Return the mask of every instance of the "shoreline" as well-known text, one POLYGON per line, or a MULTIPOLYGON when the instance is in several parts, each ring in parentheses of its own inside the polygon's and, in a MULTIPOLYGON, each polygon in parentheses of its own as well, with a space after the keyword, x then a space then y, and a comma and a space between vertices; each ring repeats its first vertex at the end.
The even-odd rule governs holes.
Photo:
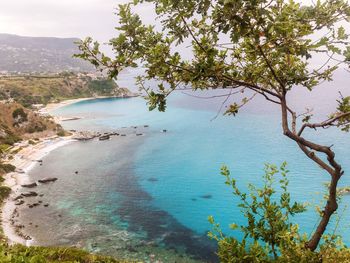
POLYGON ((41 109, 38 110, 38 112, 42 114, 46 114, 50 115, 50 112, 69 105, 84 101, 99 99, 116 98, 127 98, 138 97, 138 95, 132 94, 133 95, 123 96, 101 96, 91 97, 72 99, 64 100, 60 102, 54 103, 50 103, 41 109))
POLYGON ((66 137, 49 137, 41 139, 37 144, 33 145, 28 144, 24 149, 15 154, 13 159, 8 162, 10 164, 16 166, 16 171, 5 175, 3 185, 11 188, 11 192, 8 198, 5 199, 2 205, 1 221, 3 233, 9 244, 16 244, 18 243, 23 245, 30 246, 32 239, 26 239, 20 232, 20 222, 15 222, 16 215, 21 206, 16 206, 13 198, 18 195, 19 190, 23 187, 20 186, 29 182, 28 172, 30 172, 40 160, 54 150, 61 147, 77 141, 77 140, 72 139, 72 136, 66 137))
MULTIPOLYGON (((5 199, 0 208, 1 210, 1 225, 4 237, 5 237, 10 245, 19 244, 30 246, 33 241, 32 237, 26 237, 21 231, 21 222, 15 220, 21 207, 14 204, 17 202, 13 199, 17 196, 20 189, 22 189, 21 185, 28 184, 30 179, 28 173, 40 162, 37 162, 56 149, 79 140, 74 139, 75 134, 66 137, 52 136, 40 138, 40 140, 34 145, 30 144, 28 140, 20 142, 14 150, 21 149, 19 152, 16 152, 11 160, 6 160, 6 162, 16 167, 16 171, 6 174, 4 177, 4 181, 2 185, 11 188, 10 195, 5 199)), ((63 107, 83 101, 107 98, 121 98, 123 97, 100 96, 97 97, 90 97, 66 100, 56 103, 51 103, 42 108, 37 110, 39 114, 51 116, 56 123, 60 124, 63 120, 50 114, 55 110, 63 107)))
POLYGON ((88 97, 86 98, 81 98, 65 100, 62 101, 57 103, 50 103, 38 111, 39 113, 44 114, 49 114, 50 116, 50 112, 51 112, 58 109, 63 107, 66 106, 80 102, 85 101, 104 98, 110 98, 108 97, 88 97))

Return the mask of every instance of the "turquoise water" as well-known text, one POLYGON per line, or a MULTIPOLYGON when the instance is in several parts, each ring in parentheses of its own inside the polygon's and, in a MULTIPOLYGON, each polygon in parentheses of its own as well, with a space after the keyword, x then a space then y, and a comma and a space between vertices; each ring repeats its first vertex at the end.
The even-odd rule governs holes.
MULTIPOLYGON (((30 173, 33 179, 49 175, 59 177, 58 182, 47 188, 40 189, 44 195, 44 201, 51 203, 48 209, 40 208, 40 217, 36 218, 31 210, 23 210, 23 217, 38 221, 43 227, 27 229, 39 243, 52 245, 77 244, 90 250, 113 255, 125 250, 136 258, 145 256, 141 252, 161 254, 160 250, 189 255, 202 261, 215 261, 215 245, 206 238, 206 232, 212 228, 206 218, 212 214, 227 234, 241 237, 239 232, 231 232, 227 226, 232 223, 244 224, 245 220, 236 206, 238 200, 234 198, 219 172, 223 163, 229 167, 239 186, 244 190, 249 182, 259 185, 265 163, 281 164, 286 159, 290 172, 290 191, 294 200, 311 203, 308 211, 294 220, 300 224, 301 230, 309 233, 314 229, 317 215, 312 206, 320 202, 328 176, 302 154, 295 144, 282 135, 279 116, 273 108, 250 108, 236 117, 215 117, 218 107, 218 101, 208 103, 180 94, 171 97, 166 113, 149 112, 142 98, 122 99, 102 99, 77 103, 57 110, 54 115, 84 117, 80 120, 63 123, 66 129, 107 131, 118 130, 126 133, 127 137, 117 137, 107 142, 94 141, 83 143, 76 143, 57 149, 45 158, 42 166, 38 166, 30 173), (136 131, 145 134, 139 137, 135 136, 136 131), (138 126, 135 130, 129 126, 138 126), (138 240, 137 246, 132 240, 138 240), (80 174, 73 174, 76 169, 80 174)), ((345 171, 340 185, 350 185, 349 135, 333 129, 306 134, 319 142, 334 145, 337 156, 345 171)), ((346 243, 350 245, 350 210, 346 210, 340 221, 338 232, 342 233, 346 243)), ((343 211, 350 198, 345 196, 338 211, 343 211)), ((328 229, 333 232, 335 222, 328 229)))

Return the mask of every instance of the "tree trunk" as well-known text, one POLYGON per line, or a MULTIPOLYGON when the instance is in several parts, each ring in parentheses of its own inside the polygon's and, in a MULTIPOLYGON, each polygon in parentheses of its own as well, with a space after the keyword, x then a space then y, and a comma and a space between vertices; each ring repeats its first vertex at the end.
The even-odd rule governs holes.
MULTIPOLYGON (((322 168, 327 171, 331 178, 331 182, 329 188, 329 194, 326 205, 322 213, 321 219, 318 225, 316 230, 310 239, 306 244, 306 248, 310 249, 312 251, 316 250, 321 239, 326 229, 331 217, 338 207, 337 200, 337 185, 339 180, 343 173, 341 166, 335 161, 335 155, 331 148, 326 146, 320 145, 307 140, 302 137, 293 129, 293 133, 289 128, 288 119, 288 110, 286 101, 285 94, 281 97, 282 117, 282 126, 284 134, 291 139, 295 141, 305 154, 312 160, 322 168), (324 161, 317 156, 315 152, 325 154, 327 158, 328 163, 324 161)), ((296 119, 294 111, 292 113, 293 123, 295 123, 296 119)))
POLYGON ((336 192, 338 180, 339 180, 341 175, 340 174, 332 177, 331 186, 330 184, 329 191, 329 196, 324 210, 322 216, 321 220, 316 230, 309 241, 307 242, 306 247, 313 251, 316 249, 325 231, 331 217, 336 210, 337 210, 338 206, 336 199, 336 192))

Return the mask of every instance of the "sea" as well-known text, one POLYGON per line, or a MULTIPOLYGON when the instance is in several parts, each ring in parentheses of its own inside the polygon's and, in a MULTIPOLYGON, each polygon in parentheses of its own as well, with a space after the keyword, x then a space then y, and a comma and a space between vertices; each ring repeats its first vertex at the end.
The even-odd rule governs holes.
MULTIPOLYGON (((226 164, 242 191, 247 191, 249 183, 262 187, 265 164, 281 165, 285 160, 288 164, 289 191, 293 200, 307 204, 308 211, 291 219, 300 226, 300 231, 309 236, 315 228, 319 220, 315 207, 324 205, 324 196, 329 176, 303 154, 296 144, 283 135, 279 107, 265 102, 259 97, 235 116, 223 115, 225 108, 234 98, 225 102, 224 91, 193 92, 184 90, 170 95, 165 112, 149 111, 145 98, 111 98, 90 100, 68 105, 51 113, 56 116, 82 118, 78 120, 62 122, 66 130, 109 132, 115 131, 126 136, 114 136, 105 141, 94 140, 72 143, 54 150, 29 172, 29 176, 32 181, 47 177, 58 177, 56 182, 38 186, 39 198, 43 205, 32 208, 23 208, 20 213, 20 219, 25 226, 23 231, 33 237, 34 245, 59 246, 75 246, 96 253, 147 262, 218 262, 216 242, 208 237, 208 232, 214 229, 208 221, 208 216, 213 216, 226 235, 241 239, 242 233, 229 229, 231 223, 246 225, 246 219, 238 206, 240 200, 234 196, 230 187, 225 184, 225 179, 220 173, 220 168, 226 164)), ((291 104, 303 112, 305 104, 315 109, 314 119, 321 120, 334 108, 338 93, 332 89, 338 88, 342 93, 346 92, 347 81, 341 76, 341 81, 330 86, 325 84, 317 96, 301 89, 289 97, 291 104)), ((326 145, 333 145, 337 160, 342 164, 345 173, 340 182, 340 186, 350 186, 350 135, 332 127, 326 130, 306 130, 305 137, 326 145)), ((350 211, 348 207, 350 196, 344 195, 341 200, 338 211, 328 228, 329 233, 341 234, 345 243, 350 245, 350 211)), ((131 75, 125 74, 120 85, 131 87, 131 75)), ((276 179, 277 195, 279 191, 278 175, 276 179)))

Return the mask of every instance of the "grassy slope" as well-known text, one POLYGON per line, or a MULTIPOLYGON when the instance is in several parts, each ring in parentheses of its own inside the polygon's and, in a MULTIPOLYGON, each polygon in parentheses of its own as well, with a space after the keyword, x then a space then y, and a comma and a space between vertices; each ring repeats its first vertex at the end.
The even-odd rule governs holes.
POLYGON ((71 73, 63 73, 59 75, 47 76, 23 76, 1 77, 0 80, 0 100, 4 100, 12 98, 23 105, 29 107, 33 104, 46 104, 50 102, 76 98, 98 96, 120 96, 128 93, 127 89, 118 88, 113 80, 103 79, 93 80, 88 76, 81 76, 71 73))
POLYGON ((11 144, 15 142, 21 138, 30 138, 41 137, 51 135, 55 135, 60 128, 51 118, 41 116, 31 110, 24 107, 21 104, 14 102, 10 103, 0 103, 0 144, 11 144), (22 109, 26 116, 26 120, 21 120, 20 122, 13 117, 13 113, 18 109, 22 109))

